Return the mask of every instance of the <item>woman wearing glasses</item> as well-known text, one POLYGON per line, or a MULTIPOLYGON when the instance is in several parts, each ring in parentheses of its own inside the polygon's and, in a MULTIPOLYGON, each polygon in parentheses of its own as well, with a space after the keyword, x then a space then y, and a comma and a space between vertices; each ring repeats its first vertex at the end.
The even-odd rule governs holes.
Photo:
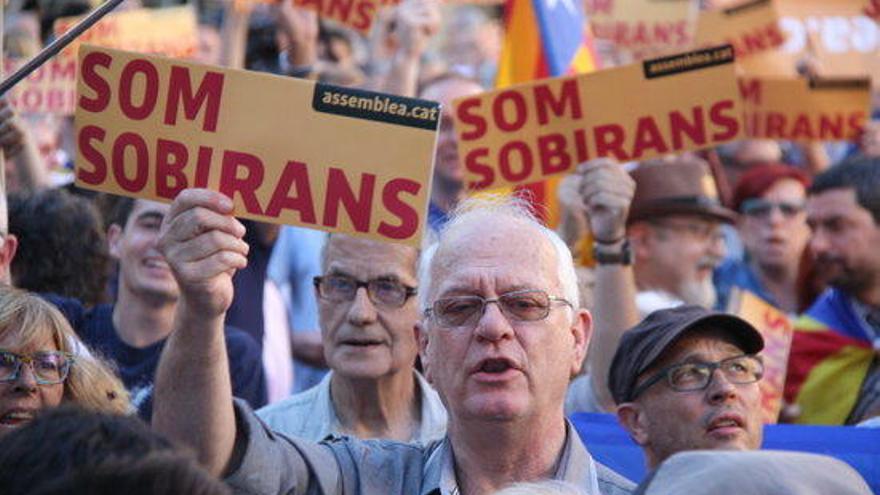
POLYGON ((131 411, 127 393, 119 380, 105 363, 89 353, 73 331, 65 318, 54 306, 37 296, 21 290, 4 287, 0 289, 0 436, 28 422, 43 409, 57 406, 63 403, 74 403, 86 409, 112 413, 125 414, 131 411))
POLYGON ((726 307, 730 292, 735 287, 750 291, 776 307, 788 313, 797 313, 810 303, 802 298, 798 288, 801 280, 804 252, 809 236, 805 210, 806 191, 811 181, 806 173, 791 166, 780 164, 763 164, 754 166, 741 176, 735 188, 733 206, 740 214, 737 227, 746 252, 744 260, 728 260, 717 269, 714 277, 720 308, 726 307))

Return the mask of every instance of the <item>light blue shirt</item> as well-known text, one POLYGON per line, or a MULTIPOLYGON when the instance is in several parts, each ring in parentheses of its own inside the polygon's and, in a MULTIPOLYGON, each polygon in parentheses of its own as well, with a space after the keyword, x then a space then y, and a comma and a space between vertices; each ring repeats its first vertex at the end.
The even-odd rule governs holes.
MULTIPOLYGON (((265 407, 257 411, 257 415, 274 430, 290 436, 317 442, 332 437, 344 436, 330 393, 332 370, 318 385, 306 391, 265 407)), ((418 372, 414 372, 421 399, 421 424, 410 441, 423 444, 443 438, 446 432, 447 414, 438 394, 418 372)))

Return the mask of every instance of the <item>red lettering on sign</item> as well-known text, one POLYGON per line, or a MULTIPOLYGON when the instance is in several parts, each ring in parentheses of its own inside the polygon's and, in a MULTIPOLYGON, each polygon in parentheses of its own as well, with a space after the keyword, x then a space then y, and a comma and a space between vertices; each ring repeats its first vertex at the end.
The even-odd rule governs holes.
POLYGON ((714 125, 722 127, 722 130, 711 135, 714 141, 722 141, 731 139, 737 136, 740 131, 740 124, 739 115, 726 115, 725 112, 729 112, 733 110, 735 103, 731 100, 723 100, 713 104, 710 108, 709 114, 710 120, 714 125))
POLYGON ((266 215, 273 217, 278 217, 282 209, 297 211, 301 222, 315 224, 316 218, 308 173, 305 163, 291 160, 287 162, 266 211, 266 215), (295 196, 289 196, 291 187, 295 187, 295 196))
POLYGON ((566 138, 561 134, 551 134, 538 137, 538 144, 539 154, 542 171, 545 175, 564 172, 572 168, 574 164, 570 155, 566 149, 566 138))
POLYGON ((213 148, 200 145, 198 154, 194 184, 194 187, 201 188, 207 188, 208 184, 210 169, 213 153, 213 148))
POLYGON ((670 114, 670 125, 672 137, 673 148, 677 150, 683 149, 686 146, 684 142, 684 135, 686 135, 694 145, 700 146, 706 144, 706 131, 703 107, 697 106, 692 108, 692 119, 690 122, 682 113, 673 110, 670 114))
POLYGON ((819 118, 819 134, 821 139, 826 140, 840 140, 845 139, 844 132, 844 119, 842 114, 829 115, 827 114, 822 114, 819 118))
POLYGON ((137 193, 143 190, 146 185, 148 179, 149 157, 148 151, 145 142, 141 136, 132 132, 126 132, 119 135, 115 141, 112 150, 112 156, 111 161, 115 179, 121 188, 126 191, 132 193, 137 193), (129 147, 133 148, 135 155, 134 166, 135 164, 135 174, 133 178, 129 178, 126 174, 126 163, 133 163, 125 159, 126 151, 129 147))
POLYGON ((174 199, 178 193, 187 187, 187 178, 183 171, 187 164, 188 158, 188 152, 186 146, 179 142, 161 138, 157 140, 156 153, 156 196, 167 199, 174 199), (173 184, 170 183, 173 178, 173 184))
POLYGON ((490 186, 494 181, 494 173, 493 169, 486 161, 488 154, 488 148, 477 148, 467 153, 464 161, 465 167, 470 173, 483 177, 477 182, 472 181, 467 185, 471 189, 480 189, 490 186))
POLYGON ((106 131, 99 127, 92 125, 87 125, 79 130, 78 140, 78 147, 85 161, 93 166, 93 170, 89 171, 82 163, 78 163, 76 169, 76 174, 78 179, 86 184, 95 185, 101 184, 105 181, 107 174, 107 164, 103 155, 93 146, 92 141, 103 142, 106 136, 106 131))
POLYGON ((365 30, 369 28, 375 13, 376 7, 371 1, 363 1, 358 4, 355 10, 357 14, 356 18, 351 23, 352 27, 359 30, 365 30))
POLYGON ((217 72, 206 72, 194 96, 193 87, 189 69, 184 67, 174 66, 171 70, 169 82, 168 98, 164 118, 164 124, 171 125, 176 125, 179 108, 182 101, 185 118, 191 121, 195 120, 200 110, 205 108, 202 126, 202 130, 215 133, 217 126, 224 82, 224 74, 217 72))
POLYGON ((120 107, 124 115, 133 120, 142 120, 146 118, 152 113, 158 99, 159 83, 158 71, 152 63, 142 59, 131 60, 123 69, 119 81, 120 88, 119 99, 120 107), (133 102, 133 95, 134 77, 141 73, 145 79, 142 104, 138 105, 133 102))
POLYGON ((648 116, 640 118, 637 123, 636 134, 631 159, 636 160, 642 157, 646 150, 653 149, 660 153, 667 153, 669 150, 653 117, 648 116))
POLYGON ((324 209, 323 224, 329 227, 336 227, 338 223, 338 214, 340 202, 342 204, 355 230, 359 232, 368 232, 370 227, 371 208, 376 176, 368 173, 362 173, 357 198, 343 170, 331 167, 328 171, 328 175, 324 209))
POLYGON ((815 137, 810 121, 809 116, 805 114, 798 114, 791 132, 790 139, 797 140, 813 140, 815 137))
POLYGON ((462 124, 472 126, 472 131, 463 126, 460 137, 464 141, 469 141, 478 139, 484 136, 487 131, 487 122, 483 117, 476 113, 472 113, 473 110, 479 111, 482 103, 479 98, 468 98, 459 103, 456 114, 458 121, 462 124))
POLYGON ((596 126, 593 131, 596 148, 596 154, 600 157, 607 157, 612 155, 619 161, 629 161, 629 156, 623 148, 625 137, 625 132, 622 126, 615 124, 609 124, 596 126))
POLYGON ((398 196, 402 194, 417 195, 421 188, 419 183, 408 179, 399 178, 390 180, 384 187, 382 193, 382 204, 388 212, 400 219, 399 225, 395 226, 385 222, 381 222, 376 232, 391 239, 405 239, 410 237, 418 230, 419 220, 418 212, 398 196))
POLYGON ((847 121, 849 132, 847 136, 848 139, 854 139, 861 135, 863 131, 867 117, 866 113, 859 111, 860 112, 855 112, 849 115, 847 121))
POLYGON ((499 170, 504 180, 512 182, 516 182, 523 181, 531 175, 534 166, 531 151, 526 143, 522 141, 511 141, 502 146, 499 152, 499 170), (519 171, 514 170, 514 161, 512 157, 515 151, 518 156, 519 171))
POLYGON ((109 103, 111 95, 111 90, 107 81, 96 72, 96 67, 100 67, 109 68, 112 60, 108 54, 99 52, 93 52, 86 55, 83 59, 80 73, 83 83, 96 93, 95 98, 89 98, 82 94, 79 100, 79 106, 86 111, 95 113, 100 112, 106 109, 109 103))
POLYGON ((760 80, 754 79, 749 80, 740 78, 738 81, 738 85, 741 97, 746 101, 756 105, 760 105, 762 101, 762 83, 760 80))
POLYGON ((582 115, 578 87, 576 79, 570 79, 563 82, 560 89, 558 99, 555 98, 548 85, 538 86, 534 88, 534 93, 539 125, 546 125, 550 120, 551 116, 560 117, 566 116, 573 119, 580 119, 582 115))
POLYGON ((515 132, 522 128, 525 124, 528 116, 526 106, 526 101, 522 94, 514 90, 508 90, 500 93, 493 101, 493 117, 496 125, 501 131, 508 132, 515 132), (506 116, 505 108, 513 108, 513 115, 510 121, 506 116), (509 101, 513 107, 504 104, 509 101))
POLYGON ((262 215, 263 211, 256 196, 256 191, 263 182, 264 172, 262 161, 256 156, 246 153, 228 150, 223 153, 219 191, 234 200, 236 192, 240 194, 246 210, 250 213, 262 215), (244 170, 246 174, 244 177, 239 177, 239 170, 244 170))
POLYGON ((786 137, 785 128, 786 120, 784 115, 776 112, 771 112, 767 114, 765 133, 766 131, 766 137, 771 138, 778 138, 783 139, 786 137))

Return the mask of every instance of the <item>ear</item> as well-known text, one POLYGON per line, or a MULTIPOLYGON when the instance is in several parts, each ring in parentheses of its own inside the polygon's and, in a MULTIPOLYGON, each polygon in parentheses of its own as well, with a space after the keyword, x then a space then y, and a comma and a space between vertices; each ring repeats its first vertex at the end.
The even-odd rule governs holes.
POLYGON ((117 224, 111 224, 107 230, 107 238, 109 254, 115 259, 119 260, 119 244, 122 233, 122 228, 117 224))
POLYGON ((580 371, 584 362, 588 347, 592 336, 593 328, 592 316, 587 310, 582 308, 574 312, 574 316, 570 330, 574 339, 574 360, 571 365, 571 377, 576 376, 580 371))
POLYGON ((619 422, 637 444, 643 447, 649 443, 650 439, 649 430, 647 426, 647 416, 641 404, 630 402, 626 402, 617 406, 617 415, 619 422))
POLYGON ((0 281, 6 284, 11 284, 11 264, 17 251, 18 245, 17 237, 12 234, 7 234, 2 241, 2 247, 0 247, 0 281))
POLYGON ((431 362, 429 358, 429 347, 430 343, 429 334, 422 321, 417 321, 414 326, 414 331, 416 339, 418 343, 419 350, 419 354, 423 370, 423 374, 429 383, 433 383, 431 375, 431 362))

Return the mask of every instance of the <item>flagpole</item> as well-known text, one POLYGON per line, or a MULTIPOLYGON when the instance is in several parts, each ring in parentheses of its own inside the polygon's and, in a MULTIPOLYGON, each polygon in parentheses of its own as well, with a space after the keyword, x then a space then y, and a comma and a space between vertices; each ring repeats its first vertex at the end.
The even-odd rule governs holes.
POLYGON ((30 74, 59 52, 85 31, 91 27, 107 14, 120 4, 124 0, 109 0, 94 10, 78 23, 41 50, 39 53, 0 83, 0 96, 5 95, 12 87, 30 74))

